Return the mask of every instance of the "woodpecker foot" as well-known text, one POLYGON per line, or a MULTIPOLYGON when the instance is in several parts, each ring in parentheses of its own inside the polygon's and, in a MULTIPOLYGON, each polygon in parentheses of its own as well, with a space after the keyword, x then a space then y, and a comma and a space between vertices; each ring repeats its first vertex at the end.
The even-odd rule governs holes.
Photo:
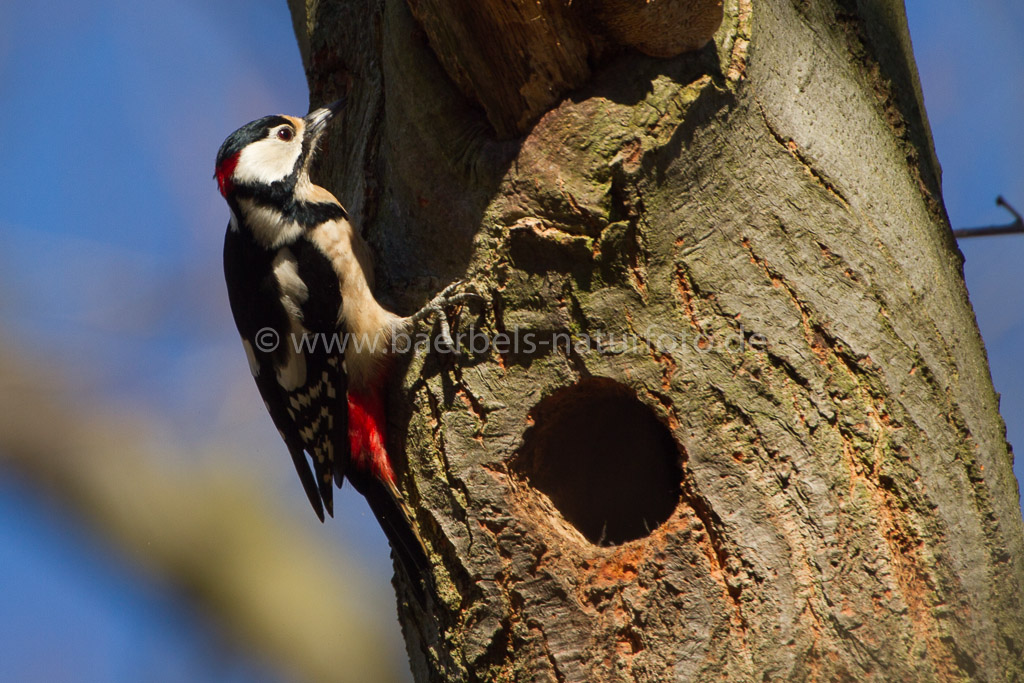
MULTIPOLYGON (((433 315, 438 319, 440 329, 438 335, 439 340, 447 348, 454 348, 455 344, 452 338, 450 327, 444 307, 466 302, 483 300, 483 296, 474 290, 468 291, 456 291, 467 285, 466 281, 460 280, 454 282, 446 287, 422 308, 409 318, 410 322, 414 324, 424 320, 433 315)), ((474 287, 470 283, 468 287, 474 287)))

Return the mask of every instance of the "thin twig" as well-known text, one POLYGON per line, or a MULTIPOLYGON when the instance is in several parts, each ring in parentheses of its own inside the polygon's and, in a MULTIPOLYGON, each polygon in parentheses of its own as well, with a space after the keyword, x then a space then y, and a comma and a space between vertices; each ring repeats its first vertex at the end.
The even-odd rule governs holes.
POLYGON ((1015 218, 1014 222, 1006 225, 961 229, 954 230, 953 233, 956 238, 978 237, 983 236, 1024 233, 1024 218, 1001 196, 997 196, 996 205, 1006 208, 1015 218))

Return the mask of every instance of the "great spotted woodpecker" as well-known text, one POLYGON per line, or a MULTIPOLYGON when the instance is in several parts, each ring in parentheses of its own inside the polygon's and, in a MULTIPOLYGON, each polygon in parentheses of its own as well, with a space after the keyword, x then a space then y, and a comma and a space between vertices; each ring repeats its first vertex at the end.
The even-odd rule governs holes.
POLYGON ((409 537, 409 526, 397 517, 409 514, 396 487, 394 472, 385 449, 385 420, 383 394, 389 347, 395 334, 410 330, 414 323, 434 313, 440 314, 442 337, 449 334, 441 306, 467 298, 467 294, 452 294, 457 285, 451 285, 414 316, 400 317, 382 307, 372 295, 372 265, 367 245, 353 228, 341 203, 327 190, 310 182, 309 168, 326 125, 342 106, 342 101, 310 112, 306 117, 268 116, 248 123, 227 137, 217 154, 215 178, 231 212, 224 247, 224 266, 230 305, 252 373, 270 416, 285 442, 308 497, 320 521, 333 512, 333 485, 341 486, 346 476, 368 500, 398 553, 422 562, 419 539, 409 537))

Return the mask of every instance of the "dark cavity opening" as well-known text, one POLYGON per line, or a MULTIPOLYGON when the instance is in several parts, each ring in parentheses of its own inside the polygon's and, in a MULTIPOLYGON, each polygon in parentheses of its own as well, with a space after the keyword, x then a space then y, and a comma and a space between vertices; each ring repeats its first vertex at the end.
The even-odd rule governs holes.
POLYGON ((559 390, 535 406, 530 412, 535 424, 526 432, 524 444, 513 460, 512 468, 533 487, 546 494, 565 519, 596 545, 616 545, 646 536, 669 518, 679 502, 682 476, 680 451, 668 429, 629 387, 607 379, 589 379, 559 390))

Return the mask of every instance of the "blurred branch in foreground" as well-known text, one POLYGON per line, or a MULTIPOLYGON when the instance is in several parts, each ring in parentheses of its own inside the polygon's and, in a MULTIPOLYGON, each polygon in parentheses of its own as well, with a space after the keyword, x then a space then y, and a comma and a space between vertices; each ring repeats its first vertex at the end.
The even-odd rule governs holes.
POLYGON ((160 578, 179 589, 216 620, 237 643, 267 659, 294 679, 310 681, 396 681, 405 662, 389 656, 380 614, 367 600, 368 590, 363 575, 335 551, 315 541, 308 521, 283 506, 234 453, 209 459, 223 466, 202 466, 169 443, 154 445, 140 416, 111 414, 74 397, 55 373, 14 353, 8 344, 0 344, 0 466, 12 467, 74 515, 79 515, 160 578))

